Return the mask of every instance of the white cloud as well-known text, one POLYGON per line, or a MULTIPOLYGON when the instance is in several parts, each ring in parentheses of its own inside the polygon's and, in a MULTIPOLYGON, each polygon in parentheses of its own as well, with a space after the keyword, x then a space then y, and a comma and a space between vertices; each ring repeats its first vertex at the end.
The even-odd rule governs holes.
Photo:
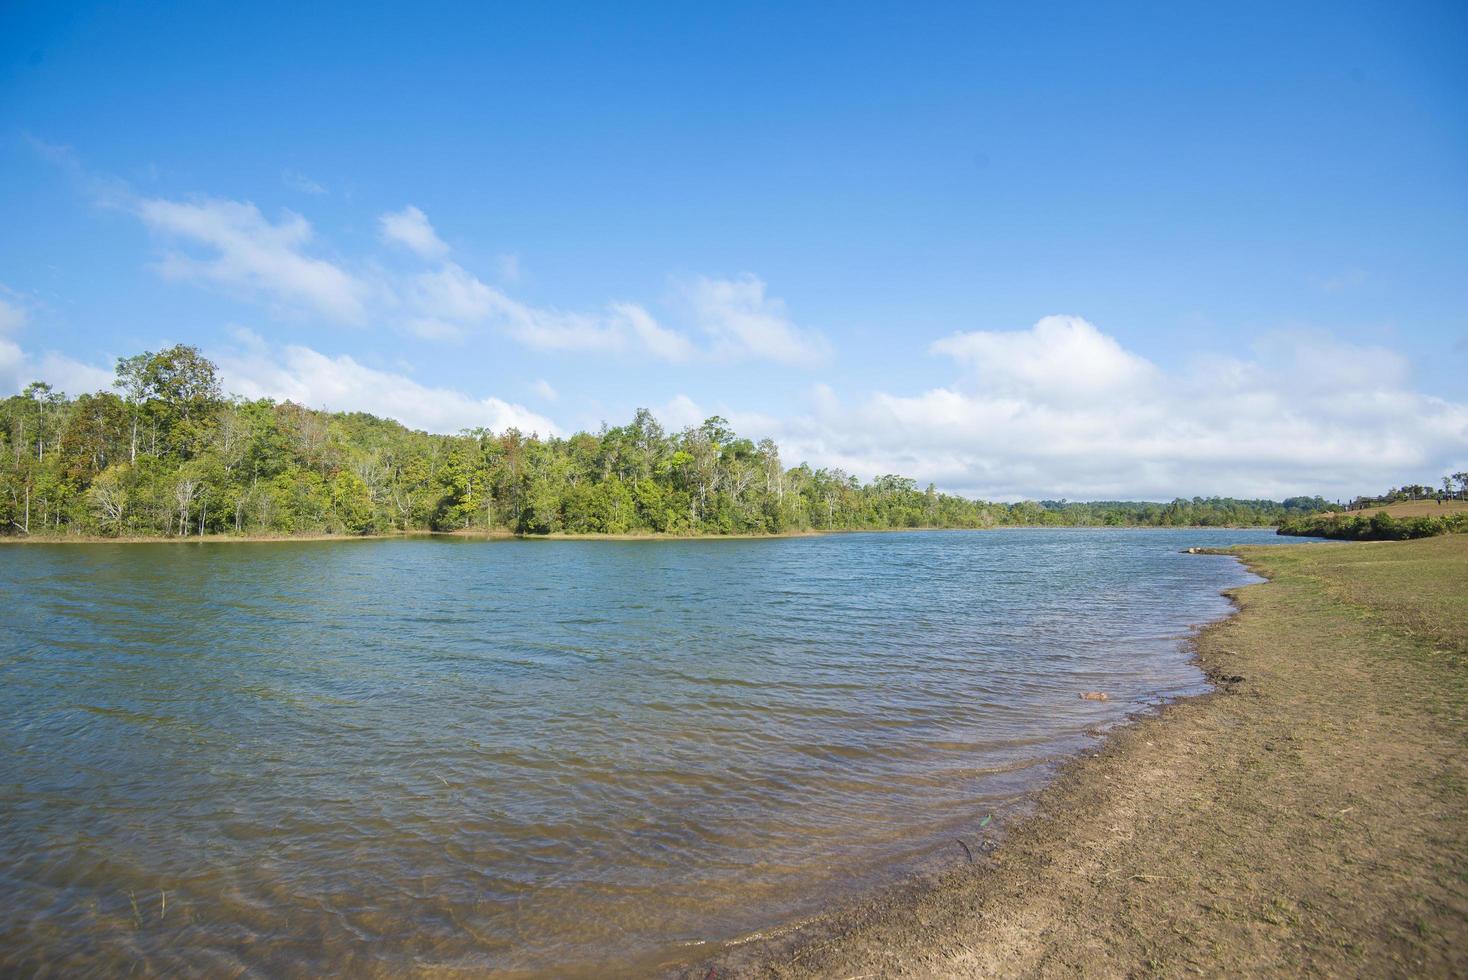
POLYGON ((406 292, 406 303, 420 315, 409 324, 414 333, 422 337, 461 339, 471 327, 487 325, 499 330, 526 347, 548 351, 620 351, 638 343, 655 357, 673 361, 688 359, 694 347, 683 335, 660 326, 643 308, 631 303, 612 303, 605 312, 580 312, 533 306, 509 297, 503 290, 487 284, 455 263, 446 262, 438 269, 415 276, 406 292))
POLYGON ((825 361, 830 355, 829 345, 819 333, 799 328, 792 323, 782 299, 766 296, 766 284, 756 276, 747 274, 734 280, 699 277, 682 284, 683 298, 691 310, 695 321, 713 340, 713 351, 718 356, 736 359, 758 359, 793 365, 807 365, 825 361))
MULTIPOLYGON (((444 434, 481 426, 498 432, 514 427, 528 434, 559 435, 561 430, 552 420, 521 405, 493 397, 477 398, 451 388, 425 386, 400 373, 371 368, 346 355, 332 357, 298 344, 274 350, 249 328, 235 327, 230 331, 240 346, 222 353, 204 352, 216 362, 224 391, 250 398, 266 397, 334 411, 360 411, 397 420, 410 427, 444 434)), ((0 393, 18 392, 26 383, 39 379, 72 396, 110 389, 115 372, 50 351, 38 358, 27 355, 16 343, 0 337, 0 393)))
POLYGON ((548 401, 556 401, 559 396, 557 391, 549 382, 544 379, 537 379, 531 386, 532 390, 541 398, 548 401))
POLYGON ((133 205, 138 216, 154 231, 204 247, 212 254, 205 259, 174 252, 159 267, 166 277, 206 279, 247 294, 260 293, 291 308, 300 305, 337 321, 358 322, 364 318, 369 289, 362 281, 328 261, 305 254, 304 249, 313 236, 310 225, 302 216, 286 211, 278 223, 271 223, 252 203, 206 198, 188 202, 144 198, 133 205))
POLYGON ((1156 498, 1200 494, 1278 497, 1303 493, 1346 496, 1415 480, 1430 482, 1468 462, 1468 404, 1421 395, 1409 387, 1405 360, 1391 351, 1347 345, 1320 334, 1282 334, 1263 344, 1253 357, 1202 357, 1183 371, 1163 372, 1080 319, 1048 317, 1030 330, 961 335, 933 345, 965 369, 957 382, 908 395, 877 392, 848 406, 822 385, 815 393, 812 412, 775 428, 787 458, 845 468, 864 477, 895 471, 956 491, 983 497, 1156 498))
POLYGON ((267 397, 335 411, 360 411, 398 420, 412 428, 448 433, 481 426, 498 432, 512 427, 549 436, 561 432, 551 420, 520 405, 492 397, 477 398, 452 389, 422 385, 404 375, 368 367, 347 355, 327 356, 305 346, 291 345, 278 352, 247 351, 220 356, 217 360, 225 390, 250 398, 267 397))
MULTIPOLYGON (((1055 326, 987 335, 976 344, 945 341, 934 346, 959 368, 954 382, 911 394, 879 392, 845 402, 826 383, 811 386, 809 413, 785 420, 716 405, 742 435, 775 437, 786 462, 840 467, 863 477, 899 472, 959 493, 995 499, 1036 497, 1164 499, 1197 494, 1278 497, 1309 492, 1342 497, 1412 481, 1434 483, 1444 473, 1468 469, 1468 405, 1414 392, 1404 358, 1389 350, 1345 344, 1323 334, 1293 333, 1272 337, 1249 355, 1199 357, 1184 369, 1165 371, 1133 355, 1085 321, 1067 321, 1055 326), (1097 358, 1079 365, 1073 356, 1078 344, 1097 358), (983 351, 982 372, 975 367, 975 350, 983 351)), ((234 328, 239 348, 216 357, 226 390, 250 397, 289 399, 314 407, 369 412, 434 432, 480 427, 560 434, 552 420, 516 403, 418 383, 402 373, 368 367, 348 356, 328 356, 303 345, 274 349, 247 328, 234 328)), ((39 377, 72 394, 107 388, 112 372, 53 353, 29 358, 15 342, 0 336, 0 387, 11 392, 39 377)), ((711 411, 681 392, 655 412, 671 430, 701 423, 711 411)), ((531 387, 549 401, 556 391, 542 379, 531 387)))
POLYGON ((114 371, 84 363, 55 352, 47 352, 39 357, 29 356, 17 343, 0 337, 0 394, 14 394, 33 381, 42 380, 50 384, 55 391, 74 396, 110 389, 115 378, 114 371))
POLYGON ((690 340, 681 333, 662 327, 643 307, 630 303, 613 303, 610 308, 613 321, 636 337, 649 352, 660 359, 675 362, 687 361, 696 351, 690 340))
POLYGON ((442 319, 473 323, 485 320, 507 300, 501 292, 487 285, 454 263, 446 263, 438 271, 421 273, 414 278, 411 297, 414 307, 426 315, 442 319))
POLYGON ((700 425, 708 416, 700 406, 686 394, 680 393, 662 406, 654 410, 653 414, 669 431, 676 431, 687 427, 700 425))
POLYGON ((534 349, 550 351, 609 351, 624 348, 626 341, 625 333, 604 317, 593 313, 571 312, 531 306, 512 299, 499 290, 490 289, 492 322, 517 341, 534 349))
POLYGON ((406 324, 407 331, 417 338, 430 341, 461 342, 467 338, 468 332, 463 326, 446 320, 430 317, 411 318, 406 324))
POLYGON ((0 394, 7 396, 18 392, 23 384, 20 380, 23 370, 24 354, 19 345, 0 335, 0 394))
POLYGON ((1027 331, 980 331, 958 334, 931 344, 931 352, 947 355, 969 368, 980 385, 990 392, 1012 395, 1042 395, 1048 398, 1087 398, 1151 384, 1159 372, 1148 361, 1123 349, 1120 344, 1085 320, 1075 316, 1047 316, 1027 331))
POLYGON ((25 325, 29 318, 28 311, 17 303, 11 302, 0 296, 0 333, 9 333, 17 331, 25 325))
POLYGON ((424 212, 415 206, 409 205, 400 211, 381 214, 379 218, 382 238, 386 241, 406 247, 424 258, 438 258, 448 253, 449 248, 438 236, 424 212))
MULTIPOLYGON (((683 285, 684 303, 712 343, 711 351, 701 351, 683 332, 663 326, 641 305, 617 301, 591 312, 558 309, 517 300, 446 258, 450 251, 421 209, 412 205, 379 215, 380 239, 440 265, 434 270, 405 274, 375 268, 368 278, 306 251, 314 236, 309 221, 289 210, 276 223, 269 220, 250 202, 204 197, 185 201, 139 197, 124 181, 87 174, 69 149, 32 141, 38 152, 69 173, 99 206, 128 210, 159 234, 204 251, 202 255, 179 251, 166 255, 157 268, 166 277, 212 282, 248 300, 265 300, 275 312, 295 317, 311 314, 358 325, 372 319, 425 340, 462 341, 479 327, 494 327, 526 347, 543 351, 607 352, 640 349, 659 359, 681 363, 709 352, 718 358, 765 359, 788 364, 806 364, 826 359, 830 347, 820 334, 794 326, 780 299, 767 296, 765 282, 750 274, 735 280, 700 278, 683 285)), ((521 279, 519 257, 505 252, 494 261, 499 282, 510 284, 521 279)), ((282 180, 295 190, 314 195, 326 190, 306 175, 284 170, 282 180)))
POLYGON ((73 395, 110 390, 116 378, 115 371, 84 363, 54 352, 48 352, 41 357, 32 370, 35 378, 46 379, 55 389, 73 395))

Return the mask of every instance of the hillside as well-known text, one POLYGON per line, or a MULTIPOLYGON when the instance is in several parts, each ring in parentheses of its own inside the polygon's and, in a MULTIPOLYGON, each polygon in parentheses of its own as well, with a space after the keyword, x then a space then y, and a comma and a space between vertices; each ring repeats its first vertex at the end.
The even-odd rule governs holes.
POLYGON ((1468 500, 1448 500, 1441 503, 1435 500, 1418 500, 1416 501, 1401 501, 1382 506, 1365 508, 1361 510, 1347 512, 1351 516, 1364 516, 1369 518, 1379 513, 1384 513, 1399 520, 1420 517, 1444 517, 1460 513, 1468 512, 1468 500))
POLYGON ((1349 511, 1327 511, 1286 520, 1279 525, 1279 534, 1321 537, 1345 540, 1407 540, 1468 531, 1468 504, 1461 500, 1445 501, 1441 504, 1434 500, 1398 501, 1381 506, 1349 511))

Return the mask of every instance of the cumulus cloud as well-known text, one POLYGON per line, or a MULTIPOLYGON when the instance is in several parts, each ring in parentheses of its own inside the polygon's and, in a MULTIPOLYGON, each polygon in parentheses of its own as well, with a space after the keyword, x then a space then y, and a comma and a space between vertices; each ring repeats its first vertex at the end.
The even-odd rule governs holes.
POLYGON ((306 346, 290 345, 279 351, 254 349, 224 354, 216 359, 225 389, 249 398, 267 397, 335 411, 360 411, 399 420, 412 428, 448 433, 481 426, 496 431, 514 428, 543 435, 561 434, 557 426, 549 419, 522 406, 493 397, 477 398, 453 389, 423 385, 402 374, 369 367, 346 355, 328 356, 306 346))
POLYGON ((207 280, 246 294, 264 294, 287 308, 302 306, 336 321, 361 322, 365 316, 369 289, 365 283, 333 263, 307 254, 305 250, 312 238, 311 225, 301 216, 286 210, 279 222, 270 222, 252 203, 206 198, 190 201, 177 201, 156 198, 137 200, 133 206, 136 214, 155 232, 203 248, 204 256, 175 252, 166 257, 159 270, 167 277, 207 280))
POLYGON ((654 416, 666 427, 672 431, 698 425, 708 417, 697 403, 686 394, 679 393, 663 405, 653 410, 654 416))
POLYGON ((18 392, 31 381, 42 380, 50 384, 55 391, 75 395, 110 389, 116 376, 112 370, 85 363, 55 352, 46 352, 38 357, 29 355, 16 342, 0 337, 0 394, 7 395, 18 392))
POLYGON ((33 364, 31 371, 35 379, 43 379, 52 384, 55 389, 73 395, 107 390, 111 388, 116 378, 114 370, 86 363, 55 352, 47 352, 33 364))
POLYGON ((1211 493, 1275 497, 1305 493, 1345 496, 1414 479, 1429 482, 1468 463, 1468 406, 1412 391, 1405 360, 1389 350, 1345 344, 1321 334, 1283 334, 1266 341, 1249 357, 1204 356, 1180 371, 1164 372, 1085 321, 1053 316, 1024 331, 968 333, 936 343, 933 350, 954 360, 960 374, 952 383, 910 395, 876 392, 847 405, 823 387, 813 400, 813 410, 778 427, 787 457, 846 469, 863 476, 903 472, 956 492, 986 497, 1155 498, 1211 493))
POLYGON ((415 206, 409 204, 400 211, 384 213, 379 218, 381 234, 385 241, 406 247, 424 258, 435 258, 448 254, 449 248, 438 236, 424 212, 415 206))
POLYGON ((711 338, 715 355, 735 359, 757 359, 792 365, 808 365, 822 362, 829 357, 829 345, 819 333, 799 328, 792 322, 783 300, 766 295, 766 283, 756 276, 747 274, 736 279, 695 278, 682 284, 682 294, 696 322, 711 338))
POLYGON ((1027 331, 979 331, 958 334, 931 344, 930 351, 950 357, 967 367, 989 392, 1020 396, 1092 398, 1111 392, 1119 392, 1154 382, 1158 373, 1150 362, 1123 349, 1121 345, 1085 320, 1074 316, 1047 316, 1027 331))
POLYGON ((109 388, 114 378, 113 371, 91 366, 55 352, 47 352, 38 357, 28 354, 13 337, 18 336, 31 321, 34 310, 45 309, 30 297, 0 284, 0 398, 18 392, 31 381, 45 380, 57 391, 75 394, 109 388))

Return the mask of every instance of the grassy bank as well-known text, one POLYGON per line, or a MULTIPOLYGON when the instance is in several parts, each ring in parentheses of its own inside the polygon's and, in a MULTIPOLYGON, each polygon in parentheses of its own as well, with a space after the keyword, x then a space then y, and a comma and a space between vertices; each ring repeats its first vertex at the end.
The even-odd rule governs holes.
POLYGON ((1407 540, 1468 531, 1468 503, 1461 501, 1411 501, 1348 512, 1327 512, 1285 520, 1279 527, 1279 534, 1321 537, 1344 540, 1407 540))
POLYGON ((1468 535, 1417 541, 1240 549, 1241 558, 1271 581, 1236 591, 1240 615, 1204 630, 1197 641, 1200 663, 1218 685, 1216 693, 1176 704, 1113 733, 1098 751, 1069 765, 990 858, 954 869, 736 949, 686 975, 797 977, 1164 975, 1463 975, 1468 968, 1468 686, 1468 535))

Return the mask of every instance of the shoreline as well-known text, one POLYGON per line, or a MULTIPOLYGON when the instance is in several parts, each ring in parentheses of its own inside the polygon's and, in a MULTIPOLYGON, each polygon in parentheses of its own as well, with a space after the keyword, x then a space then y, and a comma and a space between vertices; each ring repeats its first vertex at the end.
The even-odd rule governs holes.
MULTIPOLYGON (((1026 831, 1042 812, 1055 809, 1060 786, 1066 781, 1086 781, 1090 768, 1120 734, 1148 721, 1160 722, 1169 710, 1205 701, 1219 693, 1221 674, 1207 662, 1203 636, 1243 614, 1237 592, 1269 582, 1262 582, 1221 590, 1230 607, 1221 617, 1193 626, 1194 633, 1183 642, 1188 662, 1203 672, 1206 690, 1176 697, 1129 712, 1122 720, 1096 735, 1096 744, 1056 763, 1051 778, 1025 793, 1009 817, 1001 817, 968 838, 954 839, 964 849, 948 869, 933 868, 911 871, 896 880, 854 897, 839 898, 823 911, 762 929, 752 935, 722 942, 720 955, 670 968, 662 975, 671 980, 721 980, 738 977, 815 977, 820 975, 783 969, 806 957, 809 951, 837 944, 852 927, 891 914, 891 910, 933 901, 950 901, 947 892, 960 890, 973 877, 993 873, 1003 861, 1000 851, 1007 838, 1026 831)), ((1232 548, 1201 548, 1183 552, 1190 555, 1233 558, 1251 574, 1264 577, 1260 571, 1232 548)), ((889 974, 884 971, 862 975, 873 979, 889 974)))
MULTIPOLYGON (((1372 614, 1373 587, 1336 589, 1332 577, 1299 574, 1309 564, 1349 566, 1323 550, 1433 547, 1449 554, 1449 570, 1468 579, 1468 543, 1429 539, 1411 543, 1309 545, 1310 557, 1286 554, 1307 549, 1256 545, 1217 551, 1266 581, 1225 590, 1232 612, 1199 628, 1188 645, 1212 689, 1137 712, 1104 734, 1097 746, 1068 759, 988 846, 981 824, 968 833, 974 864, 955 854, 947 870, 919 873, 806 918, 726 943, 696 964, 669 965, 667 975, 696 980, 736 978, 1120 975, 1190 971, 1213 973, 1452 973, 1468 966, 1468 900, 1451 882, 1468 868, 1468 830, 1453 818, 1464 802, 1468 754, 1467 685, 1458 684, 1422 718, 1404 720, 1392 701, 1366 719, 1349 716, 1388 683, 1405 701, 1430 674, 1462 669, 1468 655, 1439 662, 1395 613, 1372 614), (1441 771, 1450 801, 1436 800, 1419 777, 1441 771), (1325 732, 1340 712, 1360 730, 1325 732), (1398 797, 1380 786, 1389 780, 1404 784, 1398 797)), ((1453 620, 1444 636, 1468 654, 1464 625, 1453 620)))
POLYGON ((589 533, 557 532, 545 534, 530 534, 501 529, 440 531, 428 530, 393 531, 358 535, 322 533, 299 534, 220 534, 188 537, 131 535, 113 537, 92 535, 0 535, 0 545, 80 545, 103 544, 303 543, 390 540, 420 538, 445 538, 480 541, 644 541, 653 542, 731 540, 774 540, 855 534, 992 532, 999 531, 1082 530, 1171 531, 1224 530, 1273 530, 1273 525, 995 525, 988 527, 911 527, 812 529, 771 532, 672 534, 663 532, 589 533))

